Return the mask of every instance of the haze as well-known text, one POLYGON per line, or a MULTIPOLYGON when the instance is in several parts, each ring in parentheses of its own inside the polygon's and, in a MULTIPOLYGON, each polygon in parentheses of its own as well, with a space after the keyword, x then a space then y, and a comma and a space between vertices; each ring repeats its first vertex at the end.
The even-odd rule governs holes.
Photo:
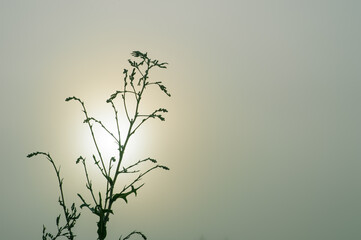
MULTIPOLYGON (((163 240, 221 240, 320 240, 361 239, 361 187, 361 147, 361 93, 360 1, 247 1, 105 1, 87 0, 67 1, 23 0, 10 1, 0 0, 0 103, 1 109, 0 228, 0 239, 41 239, 42 223, 53 229, 59 209, 56 179, 50 164, 43 159, 26 159, 27 153, 38 150, 49 152, 61 166, 67 198, 80 204, 75 193, 86 191, 83 170, 74 163, 78 156, 88 154, 88 134, 79 105, 63 101, 66 97, 75 95, 82 98, 95 116, 107 118, 112 111, 105 101, 121 85, 122 73, 133 50, 147 51, 150 56, 170 63, 168 70, 155 72, 153 76, 164 81, 173 97, 169 98, 156 91, 148 97, 149 106, 166 107, 169 111, 165 123, 149 122, 137 137, 139 146, 133 150, 134 154, 153 157, 171 168, 169 172, 155 172, 143 180, 147 183, 137 197, 132 197, 128 205, 119 205, 110 223, 109 239, 115 239, 133 230, 142 230, 150 239, 163 240)), ((96 238, 95 219, 85 209, 76 231, 80 240, 96 238)))

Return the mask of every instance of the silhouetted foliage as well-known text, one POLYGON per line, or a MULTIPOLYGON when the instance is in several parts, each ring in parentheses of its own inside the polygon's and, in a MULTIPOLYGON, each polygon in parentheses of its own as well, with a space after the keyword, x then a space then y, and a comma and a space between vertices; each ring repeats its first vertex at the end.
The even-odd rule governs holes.
MULTIPOLYGON (((86 183, 86 187, 92 197, 88 200, 78 193, 81 202, 80 209, 85 208, 98 217, 97 228, 98 240, 102 240, 106 238, 107 234, 107 224, 113 211, 113 204, 121 198, 127 204, 129 198, 132 194, 137 195, 137 191, 145 185, 141 181, 143 176, 156 169, 170 170, 167 166, 159 165, 155 159, 151 158, 140 160, 129 166, 124 166, 123 161, 124 154, 130 139, 135 132, 149 119, 153 119, 166 120, 162 114, 169 112, 166 109, 160 108, 149 114, 140 114, 140 105, 143 95, 147 88, 153 85, 157 85, 166 96, 171 96, 164 85, 160 81, 154 82, 149 81, 149 74, 151 69, 156 68, 165 68, 168 63, 150 59, 147 54, 135 50, 131 54, 136 60, 128 59, 131 69, 124 69, 123 74, 123 89, 115 91, 105 102, 111 104, 117 129, 115 133, 111 131, 99 120, 89 115, 84 103, 81 99, 74 96, 66 98, 65 101, 75 101, 80 104, 85 117, 84 122, 88 127, 97 153, 92 155, 92 159, 97 168, 106 181, 105 192, 96 192, 93 187, 92 182, 89 176, 87 166, 88 162, 85 158, 81 156, 76 160, 76 164, 81 163, 84 170, 86 183), (97 124, 114 139, 117 145, 118 156, 110 159, 107 167, 94 132, 94 124, 97 124), (115 103, 119 96, 121 96, 120 101, 123 106, 124 113, 128 121, 128 126, 127 133, 124 139, 121 138, 119 119, 119 110, 115 103), (127 184, 121 189, 115 188, 118 177, 122 174, 137 174, 133 181, 127 184), (146 162, 151 162, 153 166, 142 172, 137 167, 146 162), (130 111, 127 100, 130 96, 136 101, 133 111, 130 111), (138 81, 134 81, 138 75, 138 81)), ((54 162, 48 153, 39 152, 35 152, 28 155, 29 158, 38 155, 45 155, 52 164, 56 172, 59 184, 60 192, 59 203, 63 209, 65 220, 65 225, 60 225, 60 215, 56 218, 57 234, 47 233, 44 225, 43 230, 43 240, 49 239, 54 240, 62 236, 72 239, 76 238, 72 231, 72 229, 80 215, 77 211, 74 202, 69 209, 66 205, 62 186, 64 181, 60 177, 60 168, 56 167, 54 162)), ((147 239, 143 233, 134 231, 124 238, 120 237, 119 240, 125 240, 134 235, 140 235, 143 239, 147 239)))
POLYGON ((74 202, 69 209, 66 205, 63 190, 63 180, 60 176, 60 168, 61 167, 57 168, 54 162, 49 153, 39 152, 34 152, 27 155, 28 158, 38 155, 44 155, 49 161, 52 165, 56 173, 60 191, 60 195, 58 201, 63 210, 63 213, 65 217, 65 221, 64 225, 60 225, 60 220, 61 214, 58 215, 56 219, 57 232, 56 234, 52 234, 46 231, 46 228, 43 224, 43 234, 42 239, 47 240, 49 239, 54 240, 58 238, 63 236, 70 240, 74 239, 75 235, 73 233, 72 228, 76 225, 76 220, 80 217, 80 213, 78 213, 74 202))

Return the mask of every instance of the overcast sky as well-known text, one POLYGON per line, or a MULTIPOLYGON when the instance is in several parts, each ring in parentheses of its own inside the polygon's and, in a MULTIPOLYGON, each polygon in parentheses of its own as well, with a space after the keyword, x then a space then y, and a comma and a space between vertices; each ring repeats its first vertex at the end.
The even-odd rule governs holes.
MULTIPOLYGON (((361 209, 361 126, 361 65, 360 1, 270 1, 266 0, 212 1, 174 1, 22 0, 0 0, 0 143, 1 158, 0 179, 0 239, 41 239, 42 223, 54 230, 56 216, 60 211, 56 178, 50 164, 44 159, 27 159, 25 155, 35 150, 50 152, 62 170, 66 197, 80 205, 75 193, 86 193, 83 171, 74 161, 81 155, 90 158, 93 150, 80 108, 77 103, 65 103, 65 97, 76 95, 85 101, 91 114, 105 121, 111 120, 111 109, 104 101, 121 86, 122 73, 133 50, 148 52, 149 56, 169 63, 169 69, 154 72, 153 78, 163 80, 173 97, 168 98, 155 90, 144 100, 150 108, 166 107, 169 111, 165 122, 150 122, 134 137, 128 162, 138 157, 152 157, 170 167, 171 171, 153 173, 143 180, 147 183, 137 197, 131 197, 128 204, 118 203, 109 226, 109 239, 117 239, 133 230, 140 230, 153 240, 199 240, 202 236, 207 240, 320 240, 361 239, 361 209)), ((79 240, 96 239, 96 219, 84 209, 75 231, 79 240)))

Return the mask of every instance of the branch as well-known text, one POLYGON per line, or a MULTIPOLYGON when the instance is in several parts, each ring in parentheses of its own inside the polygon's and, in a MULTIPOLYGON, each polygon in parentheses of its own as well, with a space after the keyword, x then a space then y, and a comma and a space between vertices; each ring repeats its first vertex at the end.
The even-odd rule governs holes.
POLYGON ((132 235, 137 234, 139 235, 145 240, 147 239, 145 235, 142 233, 137 231, 133 231, 133 232, 126 236, 125 238, 121 239, 122 237, 121 235, 119 239, 120 240, 126 240, 130 238, 132 235))
MULTIPOLYGON (((154 159, 150 158, 145 158, 147 159, 140 160, 137 162, 125 168, 122 169, 124 170, 119 171, 119 175, 121 173, 130 173, 129 170, 130 169, 140 164, 141 163, 148 161, 150 161, 154 163, 158 162, 154 159)), ((139 170, 138 171, 134 171, 131 173, 139 172, 139 170)))
POLYGON ((114 138, 117 143, 119 143, 119 140, 115 137, 113 133, 109 131, 101 121, 94 118, 95 117, 91 117, 89 118, 84 120, 83 122, 86 123, 92 120, 97 123, 100 124, 103 129, 114 138))
MULTIPOLYGON (((92 137, 94 143, 99 156, 101 162, 103 167, 103 171, 105 172, 105 175, 107 175, 106 168, 100 151, 94 134, 93 127, 88 120, 87 123, 89 127, 92 137)), ((67 97, 65 101, 75 100, 78 101, 81 105, 86 118, 84 119, 89 119, 88 113, 87 113, 84 102, 82 101, 78 98, 74 96, 72 97, 67 97)))
POLYGON ((86 182, 86 187, 90 192, 92 196, 93 200, 95 204, 95 205, 99 205, 98 204, 96 200, 92 186, 92 184, 89 178, 87 169, 85 161, 85 157, 84 159, 81 155, 77 160, 76 163, 77 164, 80 162, 78 161, 82 161, 83 166, 86 178, 87 184, 86 182))
POLYGON ((78 215, 74 202, 71 207, 71 212, 66 206, 65 199, 63 191, 63 180, 60 176, 60 168, 61 167, 57 168, 54 162, 49 153, 41 152, 34 152, 27 155, 28 159, 29 158, 39 155, 42 155, 46 157, 48 161, 52 164, 54 170, 55 170, 57 178, 60 191, 59 203, 63 210, 64 216, 65 216, 66 224, 63 228, 59 226, 60 215, 59 214, 56 220, 56 224, 58 229, 58 233, 55 237, 51 234, 49 233, 45 233, 45 226, 43 226, 43 239, 47 237, 48 236, 52 238, 53 239, 55 239, 60 236, 66 236, 68 239, 73 240, 75 235, 73 234, 72 229, 74 226, 76 221, 80 216, 80 212, 78 215), (64 229, 67 229, 68 233, 62 233, 64 229))
MULTIPOLYGON (((124 194, 126 195, 125 197, 131 193, 134 192, 136 196, 136 190, 137 190, 144 185, 143 183, 140 187, 136 188, 134 188, 134 184, 141 180, 142 177, 153 170, 157 168, 161 168, 165 170, 169 170, 169 168, 165 166, 161 165, 157 165, 140 174, 139 175, 134 181, 127 186, 126 185, 120 193, 119 193, 121 197, 123 193, 124 194), (124 192, 128 189, 131 188, 131 191, 126 193, 124 192)), ((127 202, 127 200, 123 198, 126 202, 127 202)), ((114 202, 116 200, 115 198, 114 202)))
POLYGON ((137 129, 146 121, 151 118, 157 118, 161 120, 161 121, 165 121, 165 119, 161 114, 157 114, 157 113, 162 112, 167 113, 168 111, 168 110, 163 108, 159 108, 159 109, 154 111, 152 114, 146 115, 138 115, 138 117, 145 117, 134 129, 131 133, 131 135, 134 134, 137 129))

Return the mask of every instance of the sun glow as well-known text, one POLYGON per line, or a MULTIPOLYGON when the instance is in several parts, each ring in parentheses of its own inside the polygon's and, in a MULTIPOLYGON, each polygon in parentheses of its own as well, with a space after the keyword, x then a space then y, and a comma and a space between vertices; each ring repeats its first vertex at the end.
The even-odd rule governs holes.
MULTIPOLYGON (((104 113, 99 115, 107 118, 104 119, 98 118, 102 122, 109 132, 107 132, 99 123, 92 122, 95 140, 100 153, 101 153, 105 165, 108 166, 111 158, 113 157, 117 160, 119 160, 119 146, 117 140, 119 138, 116 123, 114 116, 112 116, 104 112, 104 113), (111 132, 113 136, 110 134, 111 132)), ((135 134, 131 136, 126 146, 123 161, 124 164, 129 165, 141 159, 143 153, 141 152, 142 147, 144 136, 140 138, 136 132, 135 134)), ((87 127, 86 131, 82 131, 81 136, 82 148, 86 151, 84 154, 91 158, 93 154, 99 161, 99 155, 88 126, 87 127)), ((129 123, 127 119, 123 119, 119 118, 119 124, 121 144, 123 147, 128 133, 129 127, 129 123)))

